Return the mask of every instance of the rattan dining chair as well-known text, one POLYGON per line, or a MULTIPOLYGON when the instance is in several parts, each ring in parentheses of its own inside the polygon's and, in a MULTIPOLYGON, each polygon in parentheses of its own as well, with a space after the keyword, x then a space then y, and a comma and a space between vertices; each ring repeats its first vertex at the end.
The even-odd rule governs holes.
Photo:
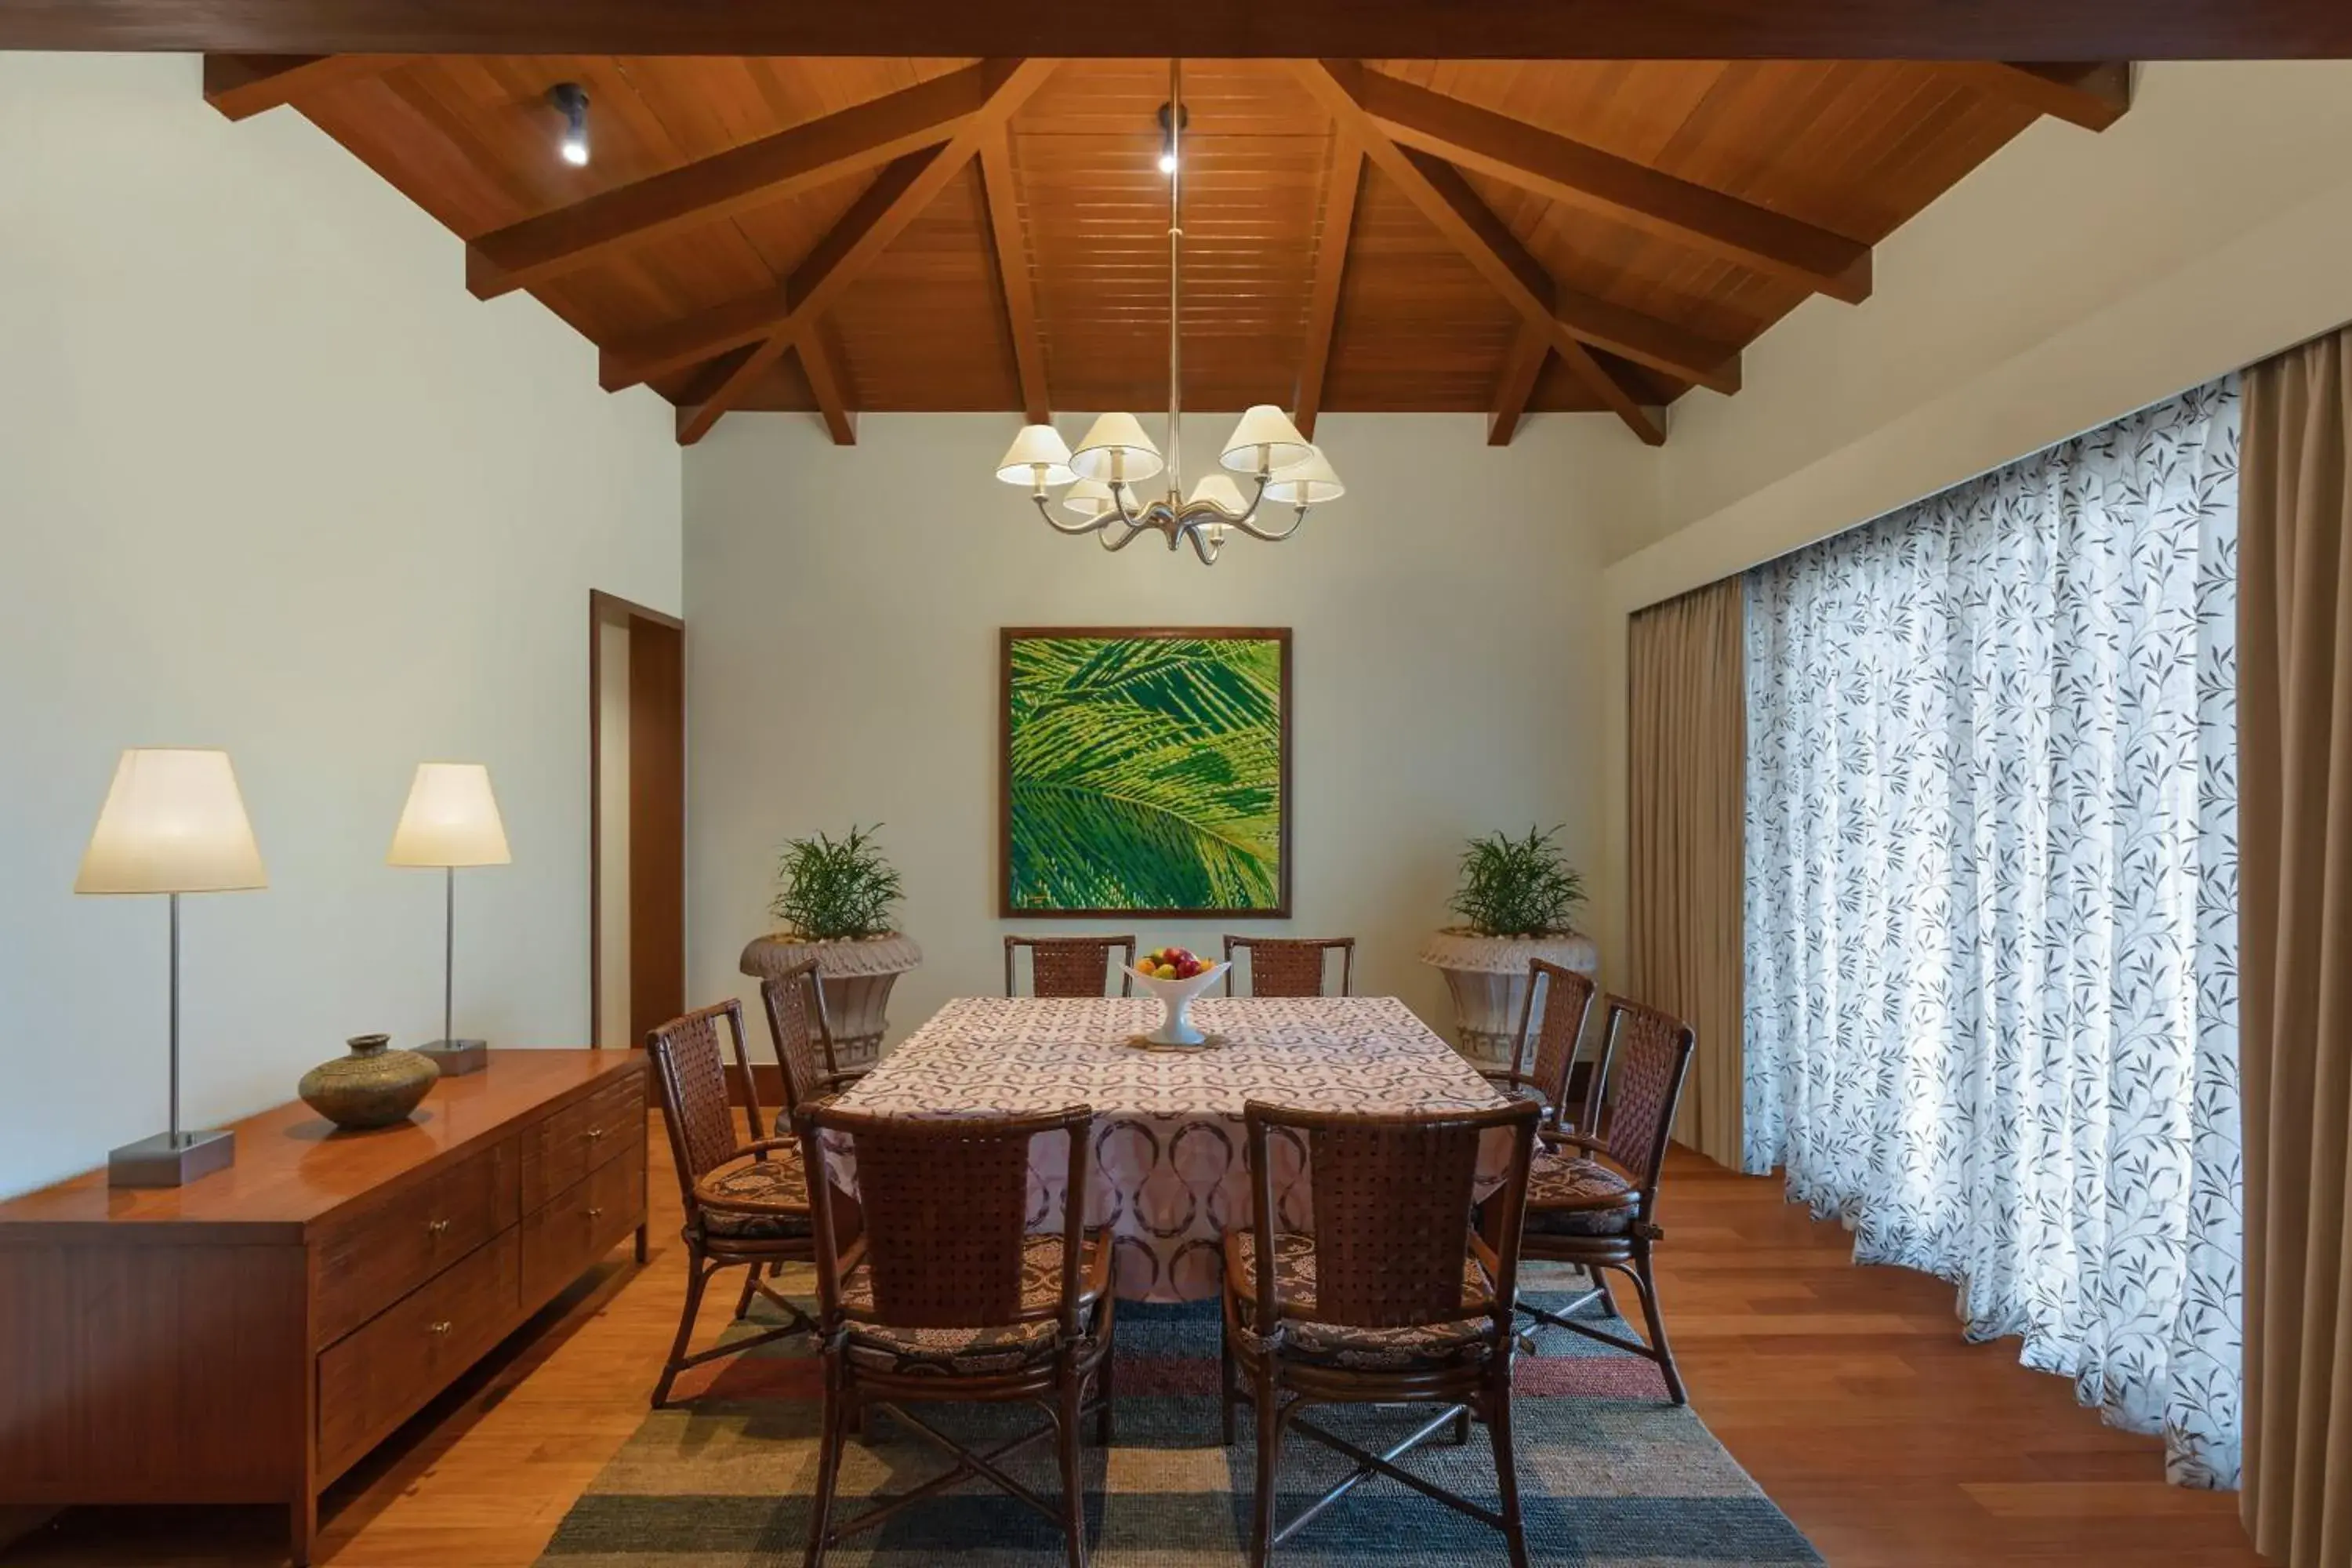
POLYGON ((804 1563, 817 1568, 829 1547, 922 1500, 975 1477, 986 1479, 1062 1529, 1069 1568, 1087 1563, 1080 1447, 1083 1417, 1094 1415, 1098 1444, 1110 1443, 1112 1312, 1109 1237, 1084 1227, 1092 1112, 1087 1107, 1019 1116, 912 1118, 856 1113, 818 1101, 795 1113, 809 1170, 853 1169, 858 1195, 856 1236, 831 1204, 818 1210, 816 1253, 824 1377, 821 1447, 804 1563), (875 1405, 954 1458, 949 1470, 836 1526, 831 1519, 844 1449, 866 1405, 875 1405), (1034 1402, 1050 1424, 1010 1442, 976 1453, 908 1411, 904 1402, 1034 1402), (1057 1133, 1066 1142, 1066 1201, 1059 1235, 1028 1235, 1026 1197, 1033 1141, 1057 1133), (1050 1436, 1056 1440, 1062 1491, 1058 1508, 1006 1472, 1002 1460, 1050 1436))
MULTIPOLYGON (((1340 959, 1339 996, 1352 995, 1352 963, 1355 938, 1317 939, 1254 937, 1227 934, 1223 939, 1224 961, 1231 965, 1238 951, 1249 958, 1250 994, 1255 997, 1318 997, 1325 994, 1328 954, 1337 950, 1340 959)), ((1229 969, 1225 977, 1226 995, 1234 995, 1234 972, 1229 969)))
POLYGON ((1385 1114, 1303 1111, 1251 1101, 1244 1109, 1253 1205, 1250 1228, 1226 1235, 1222 1400, 1225 1442, 1234 1442, 1236 1406, 1244 1398, 1255 1407, 1257 1441, 1251 1568, 1265 1568, 1271 1551, 1369 1476, 1384 1474, 1503 1532, 1514 1568, 1528 1568, 1510 1424, 1517 1247, 1538 1111, 1531 1100, 1486 1110, 1385 1114), (1449 1425, 1464 1441, 1472 1415, 1485 1422, 1492 1444, 1500 1510, 1488 1510, 1396 1462, 1449 1425), (1280 1448, 1286 1429, 1310 1438, 1355 1462, 1352 1473, 1278 1528, 1275 1517, 1280 1448), (1409 1436, 1377 1455, 1301 1415, 1314 1404, 1436 1404, 1444 1408, 1409 1436), (1274 1142, 1280 1137, 1303 1155, 1312 1210, 1312 1236, 1284 1229, 1273 1194, 1274 1142), (1494 1129, 1508 1129, 1512 1152, 1502 1187, 1487 1199, 1493 1243, 1472 1227, 1472 1201, 1484 1139, 1494 1129))
POLYGON ((1032 995, 1043 998, 1097 998, 1104 995, 1115 950, 1119 952, 1119 996, 1132 995, 1132 969, 1137 945, 1136 936, 1129 934, 1064 937, 1030 937, 1008 935, 1004 938, 1005 996, 1017 996, 1015 951, 1025 948, 1031 951, 1032 995))
POLYGON ((814 1258, 814 1236, 798 1140, 763 1137, 761 1117, 746 1047, 740 1003, 732 999, 680 1016, 648 1032, 646 1043, 670 1140, 680 1191, 689 1278, 679 1325, 651 1400, 656 1409, 666 1403, 677 1374, 690 1367, 793 1334, 815 1332, 817 1325, 798 1306, 769 1287, 761 1277, 772 1265, 814 1258), (751 1270, 735 1318, 747 1316, 755 1295, 765 1295, 789 1315, 785 1325, 688 1353, 706 1287, 719 1270, 746 1265, 751 1270), (746 1100, 750 1137, 739 1138, 729 1103, 728 1073, 719 1034, 723 1022, 746 1100))
POLYGON ((1598 987, 1590 976, 1538 958, 1530 960, 1528 979, 1510 1068, 1481 1069, 1483 1075, 1505 1094, 1531 1099, 1540 1105, 1546 1126, 1569 1127, 1567 1108, 1575 1082, 1576 1055, 1598 987), (1541 1008, 1541 1024, 1533 1024, 1538 1007, 1541 1008))
POLYGON ((840 1094, 869 1069, 838 1068, 816 960, 810 959, 761 980, 761 994, 780 1069, 783 1101, 774 1131, 780 1136, 790 1134, 789 1119, 800 1104, 840 1094))
POLYGON ((1603 1039, 1576 1131, 1547 1131, 1532 1168, 1521 1243, 1522 1258, 1583 1266, 1595 1280, 1596 1290, 1561 1311, 1519 1303, 1531 1318, 1651 1360, 1659 1366, 1673 1404, 1686 1404, 1686 1394, 1666 1335, 1653 1269, 1653 1247, 1664 1235, 1654 1219, 1664 1152, 1696 1042, 1691 1027, 1665 1013, 1612 995, 1608 999, 1603 1039), (1575 1318, 1575 1310, 1596 1296, 1610 1299, 1601 1270, 1622 1271, 1634 1283, 1645 1318, 1647 1342, 1632 1340, 1575 1318))

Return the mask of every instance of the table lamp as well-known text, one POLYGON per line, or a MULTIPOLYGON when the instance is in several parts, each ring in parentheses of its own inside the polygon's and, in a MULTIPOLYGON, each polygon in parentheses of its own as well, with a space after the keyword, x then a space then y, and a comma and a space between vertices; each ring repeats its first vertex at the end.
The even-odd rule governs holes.
POLYGON ((137 748, 124 751, 75 879, 78 895, 168 894, 170 902, 169 1130, 110 1152, 108 1182, 115 1187, 180 1186, 234 1163, 235 1135, 226 1131, 183 1131, 180 1115, 180 895, 189 893, 265 889, 267 879, 227 753, 215 749, 137 748))
POLYGON ((443 1037, 421 1048, 436 1062, 444 1077, 463 1076, 487 1066, 487 1042, 456 1038, 453 1025, 454 972, 454 871, 457 867, 510 864, 510 854, 486 765, 476 763, 427 762, 419 764, 386 860, 392 866, 443 868, 446 878, 445 907, 445 1014, 443 1037))

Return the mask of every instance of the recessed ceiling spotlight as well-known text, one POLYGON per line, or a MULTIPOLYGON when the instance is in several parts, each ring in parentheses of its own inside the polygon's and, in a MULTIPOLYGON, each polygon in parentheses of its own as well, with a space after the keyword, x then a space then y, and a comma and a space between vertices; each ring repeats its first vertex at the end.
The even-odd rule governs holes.
POLYGON ((566 128, 560 145, 560 153, 564 161, 575 166, 586 166, 590 158, 587 125, 588 95, 579 83, 567 81, 555 85, 548 94, 549 100, 564 117, 566 128))
POLYGON ((1163 135, 1162 147, 1157 163, 1160 174, 1173 175, 1179 163, 1178 138, 1181 132, 1189 129, 1189 111, 1180 107, 1176 109, 1172 117, 1171 105, 1163 102, 1157 113, 1163 135))

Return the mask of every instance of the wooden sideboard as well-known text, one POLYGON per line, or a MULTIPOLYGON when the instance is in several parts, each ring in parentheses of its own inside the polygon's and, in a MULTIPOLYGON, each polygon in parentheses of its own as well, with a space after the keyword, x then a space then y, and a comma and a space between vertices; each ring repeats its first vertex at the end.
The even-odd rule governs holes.
POLYGON ((179 1189, 109 1189, 103 1168, 0 1205, 0 1504, 282 1502, 289 1509, 294 1563, 310 1561, 319 1492, 635 1230, 639 1262, 646 1250, 645 1058, 634 1050, 493 1050, 487 1071, 437 1083, 410 1123, 373 1131, 341 1132, 298 1101, 236 1123, 236 1163, 179 1189))

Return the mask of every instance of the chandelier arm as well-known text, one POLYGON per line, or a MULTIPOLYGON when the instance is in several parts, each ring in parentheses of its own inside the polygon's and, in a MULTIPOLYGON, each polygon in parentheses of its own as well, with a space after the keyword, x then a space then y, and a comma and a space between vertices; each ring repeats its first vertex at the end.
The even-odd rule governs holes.
POLYGON ((1109 514, 1100 515, 1094 519, 1074 523, 1063 523, 1053 516, 1049 508, 1049 498, 1040 493, 1032 498, 1045 521, 1058 533, 1075 536, 1103 531, 1107 525, 1109 514))
POLYGON ((1136 539, 1143 534, 1153 531, 1147 523, 1129 523, 1123 533, 1114 541, 1109 527, 1110 519, 1107 516, 1102 521, 1100 542, 1107 552, 1115 552, 1124 549, 1136 539))
POLYGON ((1297 508, 1293 520, 1287 527, 1277 531, 1262 529, 1247 517, 1234 521, 1231 525, 1252 538, 1269 542, 1277 542, 1286 540, 1297 531, 1307 517, 1308 507, 1302 505, 1297 508))
POLYGON ((1221 548, 1221 542, 1213 544, 1205 539, 1206 529, 1194 527, 1185 531, 1196 555, 1204 566, 1214 564, 1221 548))

